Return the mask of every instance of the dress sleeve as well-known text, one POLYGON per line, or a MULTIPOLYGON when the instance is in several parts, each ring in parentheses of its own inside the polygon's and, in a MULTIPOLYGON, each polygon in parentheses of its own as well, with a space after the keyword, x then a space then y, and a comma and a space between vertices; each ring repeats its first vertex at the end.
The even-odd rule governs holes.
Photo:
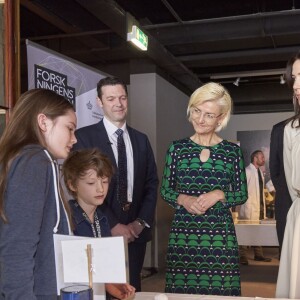
POLYGON ((231 178, 230 186, 230 190, 224 192, 225 194, 225 201, 224 206, 228 208, 231 207, 239 205, 245 203, 248 197, 247 184, 244 161, 241 149, 240 147, 237 147, 234 153, 231 178))
POLYGON ((176 151, 174 145, 174 143, 172 143, 169 148, 166 154, 164 172, 163 170, 162 182, 161 186, 160 193, 163 199, 170 205, 174 208, 176 208, 178 204, 177 203, 177 199, 180 193, 176 191, 177 181, 177 156, 176 151))

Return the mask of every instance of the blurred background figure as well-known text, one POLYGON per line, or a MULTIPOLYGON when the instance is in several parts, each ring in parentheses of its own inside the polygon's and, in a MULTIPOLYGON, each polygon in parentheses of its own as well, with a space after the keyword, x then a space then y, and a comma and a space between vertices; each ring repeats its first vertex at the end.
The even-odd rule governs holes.
MULTIPOLYGON (((238 208, 239 214, 239 218, 241 219, 258 221, 266 218, 266 204, 264 188, 265 184, 263 172, 259 168, 265 165, 265 158, 263 152, 260 150, 255 150, 251 155, 250 159, 251 163, 246 167, 246 171, 248 191, 248 198, 246 202, 238 208)), ((254 254, 254 260, 259 261, 270 262, 272 259, 264 257, 263 252, 263 248, 260 246, 253 246, 254 254)), ((240 256, 240 263, 244 265, 248 265, 247 252, 247 246, 239 246, 240 256)))

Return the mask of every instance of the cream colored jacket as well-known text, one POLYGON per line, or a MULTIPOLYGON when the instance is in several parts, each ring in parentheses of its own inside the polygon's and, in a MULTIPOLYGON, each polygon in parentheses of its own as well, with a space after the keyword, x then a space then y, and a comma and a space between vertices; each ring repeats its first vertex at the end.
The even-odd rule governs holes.
POLYGON ((276 298, 283 298, 300 299, 300 255, 299 257, 300 250, 300 128, 291 128, 291 122, 285 126, 284 137, 284 148, 283 150, 285 174, 289 190, 293 203, 288 212, 280 261, 276 290, 276 298))
MULTIPOLYGON (((248 198, 246 202, 242 205, 239 208, 239 219, 255 220, 259 220, 260 214, 260 206, 259 185, 258 172, 255 166, 251 163, 246 167, 247 184, 248 188, 248 198)), ((265 195, 263 192, 264 212, 264 219, 266 215, 265 195)), ((263 173, 260 171, 262 176, 263 182, 263 186, 265 185, 263 173)))

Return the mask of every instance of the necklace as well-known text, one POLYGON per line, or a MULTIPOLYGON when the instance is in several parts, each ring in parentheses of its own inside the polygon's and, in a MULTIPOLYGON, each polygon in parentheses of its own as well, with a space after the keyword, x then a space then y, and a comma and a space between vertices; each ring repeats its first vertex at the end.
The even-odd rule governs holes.
POLYGON ((99 219, 97 213, 97 211, 95 211, 94 218, 94 223, 90 221, 90 220, 85 211, 82 208, 82 214, 87 221, 91 226, 93 232, 93 236, 96 237, 101 237, 101 231, 99 219))
POLYGON ((83 215, 87 221, 88 221, 91 226, 93 232, 93 236, 96 237, 101 237, 101 231, 99 219, 96 211, 95 210, 94 219, 94 223, 92 223, 85 212, 83 210, 83 215))
POLYGON ((93 234, 94 237, 101 237, 101 229, 99 220, 97 212, 97 208, 95 211, 94 216, 94 223, 90 221, 90 220, 86 213, 78 203, 77 201, 73 201, 76 203, 74 203, 75 207, 79 209, 81 212, 86 221, 90 224, 93 234))

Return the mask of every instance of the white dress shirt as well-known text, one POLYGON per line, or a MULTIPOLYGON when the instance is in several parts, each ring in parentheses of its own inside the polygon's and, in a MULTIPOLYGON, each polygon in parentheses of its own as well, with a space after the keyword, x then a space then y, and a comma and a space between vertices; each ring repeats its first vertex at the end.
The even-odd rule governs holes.
MULTIPOLYGON (((122 129, 124 133, 123 132, 123 137, 126 149, 127 163, 127 198, 128 202, 132 202, 133 185, 134 179, 134 168, 133 153, 131 141, 127 130, 126 123, 126 121, 123 126, 119 129, 122 129)), ((103 119, 103 123, 109 138, 112 148, 117 163, 118 165, 117 137, 118 137, 116 133, 115 133, 118 128, 105 117, 103 119)))

